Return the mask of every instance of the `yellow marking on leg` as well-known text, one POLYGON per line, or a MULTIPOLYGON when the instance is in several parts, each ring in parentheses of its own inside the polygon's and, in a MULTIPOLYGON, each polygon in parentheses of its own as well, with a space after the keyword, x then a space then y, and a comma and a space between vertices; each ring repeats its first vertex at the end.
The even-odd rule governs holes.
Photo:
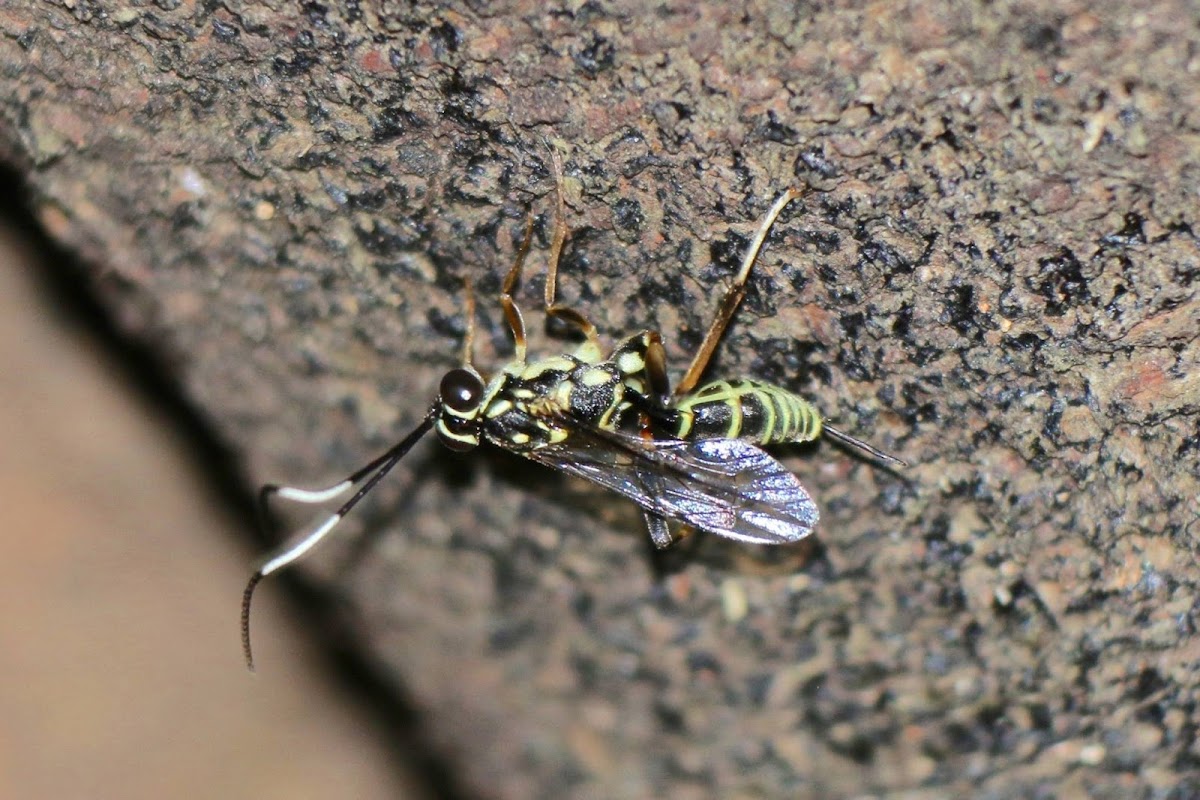
POLYGON ((570 406, 570 399, 575 387, 573 381, 567 380, 563 380, 556 387, 553 397, 554 402, 559 406, 561 410, 566 411, 570 406))

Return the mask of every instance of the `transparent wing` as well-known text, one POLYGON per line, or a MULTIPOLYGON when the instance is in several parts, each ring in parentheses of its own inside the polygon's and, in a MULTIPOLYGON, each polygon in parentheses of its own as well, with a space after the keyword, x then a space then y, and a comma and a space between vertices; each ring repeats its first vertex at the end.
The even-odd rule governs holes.
POLYGON ((581 427, 573 429, 566 441, 521 453, 533 460, 608 488, 634 501, 650 514, 681 521, 703 530, 740 541, 764 544, 779 544, 797 541, 810 534, 818 519, 818 509, 798 479, 774 458, 753 444, 735 439, 714 439, 695 441, 653 440, 623 433, 581 427))

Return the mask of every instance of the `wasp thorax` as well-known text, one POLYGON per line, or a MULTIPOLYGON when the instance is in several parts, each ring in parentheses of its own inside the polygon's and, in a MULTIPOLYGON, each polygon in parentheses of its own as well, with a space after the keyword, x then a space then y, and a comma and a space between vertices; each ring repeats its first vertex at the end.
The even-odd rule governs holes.
POLYGON ((485 386, 481 377, 471 369, 455 368, 444 375, 439 386, 439 401, 440 411, 436 425, 436 431, 443 444, 453 450, 464 451, 479 445, 479 417, 485 386))

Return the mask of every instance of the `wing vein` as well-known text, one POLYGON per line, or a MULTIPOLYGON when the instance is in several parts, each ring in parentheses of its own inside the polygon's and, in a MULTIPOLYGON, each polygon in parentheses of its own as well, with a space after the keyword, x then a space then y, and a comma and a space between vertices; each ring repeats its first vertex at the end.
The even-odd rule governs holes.
POLYGON ((810 534, 819 517, 816 505, 795 476, 767 452, 746 441, 734 439, 677 440, 669 439, 646 439, 636 435, 593 428, 570 420, 557 420, 570 430, 565 441, 520 452, 535 461, 618 492, 655 516, 676 520, 724 537, 754 543, 777 544, 797 541, 810 534))

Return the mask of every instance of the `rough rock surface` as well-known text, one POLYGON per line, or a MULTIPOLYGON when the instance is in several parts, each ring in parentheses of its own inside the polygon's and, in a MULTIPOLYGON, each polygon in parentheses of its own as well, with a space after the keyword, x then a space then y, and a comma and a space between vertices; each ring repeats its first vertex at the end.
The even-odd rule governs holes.
MULTIPOLYGON (((1200 793, 1196 540, 1200 535, 1200 204, 1200 16, 1189 2, 832 4, 449 3, 103 4, 75 0, 61 4, 11 2, 0 11, 0 155, 25 173, 43 225, 94 265, 94 284, 129 335, 155 342, 185 393, 244 456, 249 477, 316 484, 344 473, 412 426, 461 352, 463 278, 494 295, 531 210, 538 230, 521 299, 534 322, 553 209, 548 146, 563 154, 571 233, 560 271, 560 297, 587 313, 610 338, 650 326, 664 332, 672 362, 682 369, 762 212, 786 186, 812 187, 778 224, 711 375, 751 375, 806 392, 846 429, 912 462, 901 474, 878 469, 827 445, 782 451, 823 508, 816 540, 768 552, 706 539, 656 561, 633 508, 501 452, 452 457, 431 441, 419 448, 307 570, 341 599, 335 621, 422 710, 432 746, 457 768, 466 797, 597 797, 1193 797, 1200 793)), ((493 369, 510 350, 498 309, 481 301, 478 362, 493 369)), ((531 324, 534 352, 555 353, 571 346, 531 324)))

